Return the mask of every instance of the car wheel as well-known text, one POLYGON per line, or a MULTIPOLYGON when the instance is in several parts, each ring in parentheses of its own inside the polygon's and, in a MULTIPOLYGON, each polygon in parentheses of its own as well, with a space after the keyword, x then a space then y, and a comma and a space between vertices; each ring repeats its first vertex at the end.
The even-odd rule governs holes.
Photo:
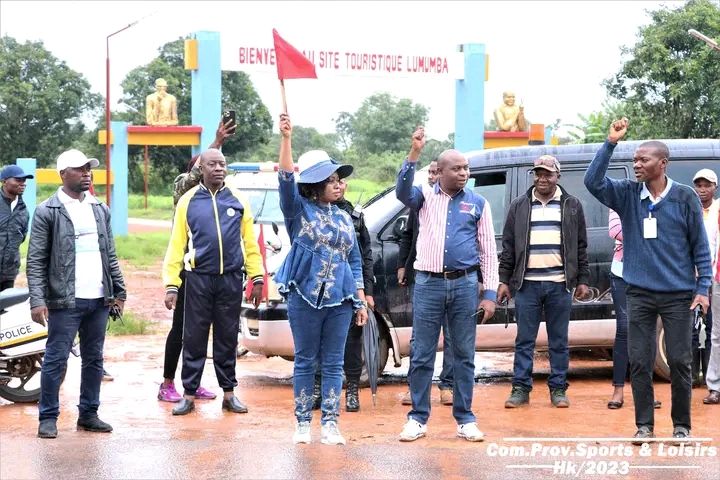
POLYGON ((654 367, 654 371, 657 376, 666 381, 670 381, 670 371, 667 359, 667 355, 665 345, 665 334, 661 318, 657 318, 657 331, 656 335, 657 347, 654 367))

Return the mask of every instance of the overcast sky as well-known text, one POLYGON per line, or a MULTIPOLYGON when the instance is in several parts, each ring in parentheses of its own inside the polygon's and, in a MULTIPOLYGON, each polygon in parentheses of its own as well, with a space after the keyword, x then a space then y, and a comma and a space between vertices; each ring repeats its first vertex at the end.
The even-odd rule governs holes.
MULTIPOLYGON (((140 23, 110 39, 112 104, 121 96, 120 83, 129 71, 152 60, 162 44, 201 30, 220 32, 223 50, 245 44, 272 46, 271 29, 276 28, 292 45, 337 49, 390 49, 409 53, 454 52, 461 43, 483 43, 490 57, 490 70, 485 92, 485 122, 491 120, 493 111, 502 101, 502 90, 511 89, 523 100, 527 117, 533 122, 549 124, 558 119, 575 124, 577 114, 599 110, 606 96, 600 82, 618 71, 622 63, 621 46, 635 44, 639 27, 650 23, 646 12, 664 5, 676 7, 684 3, 675 1, 530 1, 437 2, 433 1, 383 2, 295 2, 191 1, 169 2, 137 1, 55 1, 51 2, 2 0, 0 4, 0 32, 20 40, 41 40, 52 53, 88 79, 94 91, 105 94, 105 36, 140 18, 140 23)), ((355 111, 366 97, 380 90, 423 104, 431 109, 427 130, 430 137, 442 139, 454 130, 455 81, 449 78, 422 80, 407 78, 375 78, 346 76, 287 82, 289 109, 295 124, 314 127, 323 132, 334 132, 333 118, 341 111, 355 111)), ((281 107, 277 78, 271 73, 251 73, 254 85, 275 119, 281 107)))

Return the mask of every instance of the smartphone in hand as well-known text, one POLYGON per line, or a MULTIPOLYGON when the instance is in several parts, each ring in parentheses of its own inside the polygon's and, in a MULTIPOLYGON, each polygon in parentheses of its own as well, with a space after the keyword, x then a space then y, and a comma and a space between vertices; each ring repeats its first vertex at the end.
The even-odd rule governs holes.
POLYGON ((234 135, 236 131, 236 112, 233 110, 229 110, 224 112, 222 117, 223 125, 226 125, 227 133, 231 135, 234 135))

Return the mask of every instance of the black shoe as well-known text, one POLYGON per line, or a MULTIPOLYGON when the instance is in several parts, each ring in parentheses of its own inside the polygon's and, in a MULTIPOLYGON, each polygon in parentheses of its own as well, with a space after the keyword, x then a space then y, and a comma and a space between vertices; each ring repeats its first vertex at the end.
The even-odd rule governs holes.
POLYGON ((194 400, 190 400, 184 397, 183 398, 172 411, 172 415, 186 415, 194 410, 194 400))
POLYGON ((556 389, 551 389, 550 393, 551 401, 552 405, 557 408, 568 408, 570 404, 569 400, 567 397, 565 388, 558 388, 556 389))
POLYGON ((56 423, 56 419, 44 419, 39 422, 39 424, 37 436, 40 438, 56 438, 58 434, 56 423))
POLYGON ((674 444, 678 446, 682 444, 690 441, 690 430, 685 427, 678 426, 673 428, 673 439, 675 439, 674 444))
POLYGON ((235 413, 248 413, 248 408, 236 397, 234 396, 229 399, 223 399, 222 404, 222 409, 235 413))
POLYGON ((321 407, 322 398, 321 383, 321 379, 319 376, 315 376, 313 391, 313 399, 312 410, 319 410, 321 407))
POLYGON ((111 425, 99 419, 98 415, 92 415, 94 416, 80 417, 77 422, 77 429, 94 432, 103 432, 105 433, 112 432, 113 428, 111 425))
POLYGON ((647 442, 647 440, 655 437, 653 430, 647 426, 641 426, 637 431, 633 437, 638 440, 631 441, 633 445, 642 445, 647 442))
POLYGON ((516 408, 522 405, 529 403, 529 396, 530 392, 527 388, 517 385, 513 385, 510 396, 505 403, 505 408, 516 408))
POLYGON ((353 381, 348 381, 346 388, 346 412, 356 412, 360 409, 358 388, 359 388, 358 383, 353 381))

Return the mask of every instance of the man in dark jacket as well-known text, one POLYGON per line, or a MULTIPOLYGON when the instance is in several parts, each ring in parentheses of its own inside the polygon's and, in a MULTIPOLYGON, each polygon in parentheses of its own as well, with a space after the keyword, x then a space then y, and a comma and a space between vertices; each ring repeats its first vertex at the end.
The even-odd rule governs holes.
POLYGON ((100 386, 103 374, 103 348, 108 317, 111 306, 121 313, 126 299, 126 290, 115 251, 109 209, 88 192, 91 184, 91 168, 99 166, 97 159, 86 157, 80 150, 70 149, 57 158, 57 168, 63 183, 56 193, 37 207, 33 218, 27 262, 27 272, 32 320, 41 324, 48 323, 48 335, 42 369, 38 437, 54 439, 57 435, 56 421, 59 414, 59 388, 74 338, 79 331, 82 360, 81 387, 77 428, 94 432, 111 432, 113 427, 98 418, 100 386))
POLYGON ((541 320, 545 318, 550 358, 551 373, 548 380, 552 406, 565 409, 570 405, 566 393, 567 386, 566 377, 569 364, 568 332, 573 290, 576 298, 585 298, 588 292, 589 270, 587 254, 587 237, 585 220, 581 202, 557 184, 560 177, 560 162, 552 155, 543 155, 534 161, 534 185, 526 194, 514 199, 509 208, 503 232, 499 274, 498 302, 510 301, 512 291, 515 296, 517 331, 515 345, 514 372, 511 395, 505 403, 505 408, 515 408, 528 403, 532 382, 534 348, 541 320))
POLYGON ((18 165, 9 165, 0 170, 0 180, 2 184, 0 190, 0 291, 13 287, 15 279, 18 273, 21 261, 19 250, 27 235, 29 219, 29 214, 22 198, 27 178, 33 179, 33 175, 26 175, 18 165))

